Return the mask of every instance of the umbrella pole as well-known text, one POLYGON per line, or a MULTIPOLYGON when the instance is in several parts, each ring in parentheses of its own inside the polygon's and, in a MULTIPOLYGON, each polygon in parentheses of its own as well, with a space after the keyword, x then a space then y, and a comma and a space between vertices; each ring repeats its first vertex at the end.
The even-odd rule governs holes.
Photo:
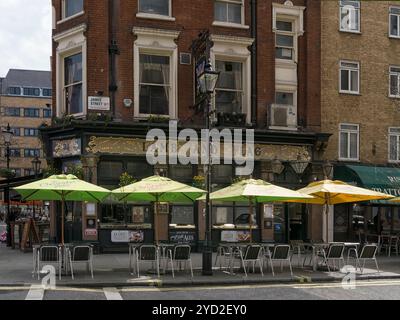
POLYGON ((250 233, 250 243, 254 242, 253 241, 252 236, 252 230, 253 220, 252 216, 253 210, 253 206, 252 197, 249 197, 249 209, 250 213, 249 217, 250 233))
POLYGON ((61 243, 63 247, 64 245, 64 223, 65 207, 65 198, 63 194, 62 196, 62 202, 61 219, 61 243))
POLYGON ((159 244, 158 237, 158 222, 157 224, 159 205, 159 197, 160 196, 156 195, 156 207, 154 220, 154 224, 155 242, 157 246, 159 244))

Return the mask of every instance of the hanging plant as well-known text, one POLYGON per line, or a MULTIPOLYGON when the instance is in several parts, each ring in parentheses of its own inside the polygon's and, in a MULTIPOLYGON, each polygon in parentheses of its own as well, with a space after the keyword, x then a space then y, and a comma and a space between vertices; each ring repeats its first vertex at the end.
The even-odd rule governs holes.
POLYGON ((124 172, 120 177, 119 185, 121 188, 127 186, 136 182, 137 180, 132 176, 126 172, 124 172))
POLYGON ((8 179, 10 179, 14 178, 16 174, 14 173, 16 172, 10 169, 8 169, 2 168, 4 169, 0 169, 0 177, 8 179))
POLYGON ((192 184, 193 186, 198 188, 203 189, 205 188, 205 177, 203 176, 194 176, 193 178, 193 182, 192 184))

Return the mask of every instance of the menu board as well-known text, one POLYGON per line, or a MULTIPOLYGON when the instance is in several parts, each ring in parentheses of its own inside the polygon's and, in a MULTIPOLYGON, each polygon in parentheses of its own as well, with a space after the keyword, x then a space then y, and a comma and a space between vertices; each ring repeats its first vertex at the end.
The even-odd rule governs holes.
POLYGON ((194 223, 193 207, 187 206, 173 206, 172 210, 171 219, 171 224, 184 225, 193 225, 194 223))
POLYGON ((186 231, 176 230, 172 230, 171 229, 169 239, 170 237, 170 242, 177 243, 195 243, 196 241, 196 231, 186 231))

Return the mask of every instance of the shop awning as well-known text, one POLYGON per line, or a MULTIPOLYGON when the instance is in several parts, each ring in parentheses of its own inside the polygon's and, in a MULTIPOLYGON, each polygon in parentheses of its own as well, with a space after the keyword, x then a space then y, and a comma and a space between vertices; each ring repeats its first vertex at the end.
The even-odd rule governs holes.
MULTIPOLYGON (((334 173, 334 179, 339 180, 376 191, 386 193, 398 197, 400 196, 400 168, 353 165, 341 165, 335 166, 334 173)), ((372 201, 373 203, 388 204, 393 204, 393 202, 380 200, 378 201, 372 201)))

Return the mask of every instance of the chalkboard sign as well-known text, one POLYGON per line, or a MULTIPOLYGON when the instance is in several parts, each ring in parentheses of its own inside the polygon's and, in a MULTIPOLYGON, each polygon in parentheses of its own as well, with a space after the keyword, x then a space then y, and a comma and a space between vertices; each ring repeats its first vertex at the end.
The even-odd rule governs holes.
POLYGON ((193 225, 194 223, 194 211, 192 206, 173 206, 171 216, 171 224, 182 225, 193 225))
POLYGON ((196 231, 187 231, 175 230, 171 230, 170 233, 170 242, 175 243, 195 243, 196 241, 196 231))

